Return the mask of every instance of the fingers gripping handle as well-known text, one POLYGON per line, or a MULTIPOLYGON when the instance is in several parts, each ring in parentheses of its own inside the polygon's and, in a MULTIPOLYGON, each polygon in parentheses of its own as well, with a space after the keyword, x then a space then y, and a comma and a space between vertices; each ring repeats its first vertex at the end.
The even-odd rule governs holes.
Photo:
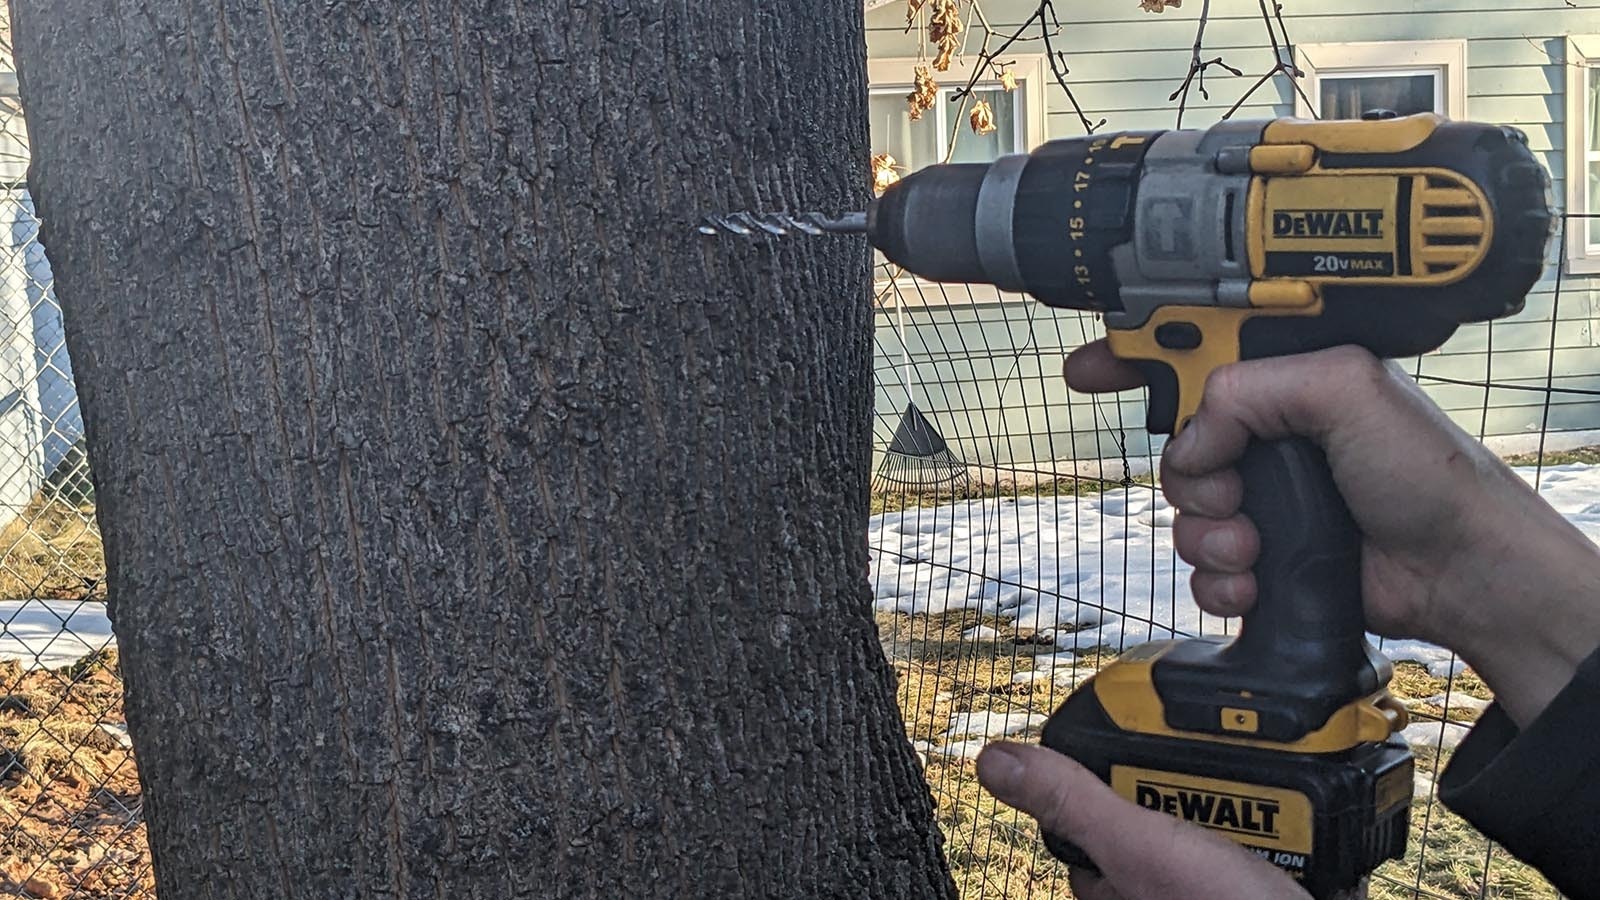
POLYGON ((1252 441, 1238 465, 1245 489, 1241 511, 1255 524, 1260 536, 1260 554, 1254 571, 1258 586, 1256 607, 1245 617, 1238 638, 1224 652, 1230 667, 1293 687, 1295 693, 1305 692, 1345 702, 1380 688, 1372 668, 1361 602, 1361 535, 1337 487, 1323 451, 1308 439, 1297 437, 1273 441, 1252 441))

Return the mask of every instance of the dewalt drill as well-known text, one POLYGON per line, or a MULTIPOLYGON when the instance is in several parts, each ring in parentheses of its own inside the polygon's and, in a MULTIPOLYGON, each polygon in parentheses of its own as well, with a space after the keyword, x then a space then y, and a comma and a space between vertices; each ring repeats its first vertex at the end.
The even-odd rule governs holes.
MULTIPOLYGON (((1552 228, 1549 178, 1516 129, 1423 116, 1379 116, 1347 121, 1227 121, 1205 130, 1128 132, 1059 140, 986 164, 935 164, 889 187, 864 215, 709 219, 702 231, 863 231, 889 261, 926 280, 992 284, 1051 305, 1102 313, 1111 351, 1139 367, 1148 382, 1148 428, 1172 434, 1198 409, 1209 372, 1229 363, 1353 344, 1386 358, 1420 355, 1441 345, 1461 324, 1512 315, 1540 275, 1552 228)), ((1239 465, 1245 488, 1243 510, 1259 529, 1258 601, 1232 641, 1204 637, 1135 646, 1073 693, 1047 720, 1041 742, 1082 762, 1129 800, 1216 830, 1282 867, 1318 899, 1358 890, 1374 867, 1405 852, 1413 778, 1411 754, 1398 735, 1406 712, 1385 690, 1393 668, 1367 641, 1360 592, 1360 537, 1316 445, 1293 439, 1252 444, 1239 465)), ((1074 846, 1047 834, 1048 849, 1073 866, 1093 866, 1074 846)))

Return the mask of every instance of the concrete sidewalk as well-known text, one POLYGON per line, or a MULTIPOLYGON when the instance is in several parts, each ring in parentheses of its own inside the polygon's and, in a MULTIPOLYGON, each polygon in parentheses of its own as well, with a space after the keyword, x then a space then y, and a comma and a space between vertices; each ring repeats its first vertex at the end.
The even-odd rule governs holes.
POLYGON ((58 667, 70 664, 95 651, 116 646, 103 601, 72 601, 31 599, 26 600, 0 600, 0 658, 20 661, 25 669, 58 667))

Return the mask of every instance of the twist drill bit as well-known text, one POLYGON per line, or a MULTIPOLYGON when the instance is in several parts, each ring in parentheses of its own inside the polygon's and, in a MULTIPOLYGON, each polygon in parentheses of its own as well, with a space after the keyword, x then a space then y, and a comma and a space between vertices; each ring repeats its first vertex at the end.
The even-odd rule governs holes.
POLYGON ((743 211, 720 215, 706 215, 697 230, 704 235, 730 234, 741 237, 753 237, 763 234, 785 238, 796 232, 813 236, 829 233, 866 233, 866 212, 851 212, 836 216, 813 212, 793 214, 774 212, 755 213, 743 211))

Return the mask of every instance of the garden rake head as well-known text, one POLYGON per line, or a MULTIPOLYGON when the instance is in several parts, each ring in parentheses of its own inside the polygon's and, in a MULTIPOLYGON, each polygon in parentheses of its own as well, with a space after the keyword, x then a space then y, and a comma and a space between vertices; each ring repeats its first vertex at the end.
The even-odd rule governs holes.
POLYGON ((970 486, 970 476, 966 464, 951 452, 944 438, 914 403, 909 402, 906 407, 892 439, 873 479, 872 488, 874 493, 902 492, 919 494, 945 492, 962 493, 970 486))

